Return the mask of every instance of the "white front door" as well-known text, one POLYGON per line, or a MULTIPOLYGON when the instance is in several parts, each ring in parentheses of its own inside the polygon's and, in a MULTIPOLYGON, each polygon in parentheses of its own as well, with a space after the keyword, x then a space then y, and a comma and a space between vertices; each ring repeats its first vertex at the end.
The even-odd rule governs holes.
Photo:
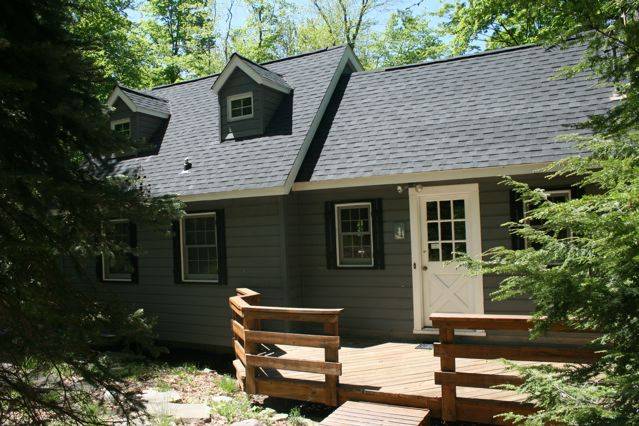
POLYGON ((467 253, 476 258, 481 257, 481 235, 478 184, 459 185, 424 187, 420 190, 412 188, 410 192, 411 216, 411 233, 412 243, 415 326, 416 331, 430 325, 429 315, 436 312, 445 313, 483 313, 483 281, 481 276, 470 276, 467 270, 454 261, 460 253, 467 253))

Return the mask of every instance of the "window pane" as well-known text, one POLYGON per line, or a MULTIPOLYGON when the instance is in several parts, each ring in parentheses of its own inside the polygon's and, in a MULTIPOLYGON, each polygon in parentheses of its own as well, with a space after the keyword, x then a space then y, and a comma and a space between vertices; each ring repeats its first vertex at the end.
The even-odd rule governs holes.
POLYGON ((429 243, 428 246, 428 255, 429 261, 440 261, 439 243, 429 243))
POLYGON ((337 230, 339 246, 338 255, 338 260, 340 265, 372 265, 372 238, 369 217, 369 207, 357 205, 352 207, 340 206, 337 207, 337 216, 339 220, 339 225, 337 230))
POLYGON ((441 244, 442 248, 442 261, 445 261, 452 260, 453 256, 452 255, 453 247, 452 243, 443 243, 441 244))
POLYGON ((242 100, 240 99, 236 99, 231 101, 231 108, 234 109, 238 109, 242 107, 242 100))
POLYGON ((453 208, 454 218, 457 219, 461 219, 465 218, 465 204, 464 200, 454 200, 453 203, 453 208))
POLYGON ((428 236, 428 240, 431 241, 438 241, 439 239, 438 222, 433 222, 435 223, 429 223, 427 224, 428 236))
POLYGON ((466 232, 465 221, 456 221, 454 224, 454 238, 457 240, 465 240, 466 238, 466 232))
POLYGON ((466 253, 466 243, 462 243, 459 242, 455 243, 455 257, 459 256, 462 253, 466 253))
POLYGON ((441 240, 452 240, 452 226, 451 222, 441 222, 441 240))
POLYGON ((451 206, 450 201, 441 201, 439 202, 440 212, 440 218, 443 219, 450 219, 451 217, 451 206))
POLYGON ((213 280, 217 279, 218 262, 217 258, 218 254, 217 248, 216 221, 215 216, 194 216, 184 218, 184 240, 183 238, 184 250, 185 278, 197 280, 213 280))
POLYGON ((429 221, 434 220, 438 220, 437 203, 438 202, 427 202, 427 220, 429 221))

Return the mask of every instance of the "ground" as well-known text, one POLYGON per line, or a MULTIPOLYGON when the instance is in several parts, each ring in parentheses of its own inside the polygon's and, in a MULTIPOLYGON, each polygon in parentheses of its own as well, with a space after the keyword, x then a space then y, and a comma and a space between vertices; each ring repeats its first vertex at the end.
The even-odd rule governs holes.
MULTIPOLYGON (((231 357, 223 355, 216 355, 191 351, 173 351, 169 355, 156 360, 123 359, 119 364, 120 374, 125 379, 129 389, 142 395, 148 415, 135 423, 154 425, 225 425, 245 421, 241 425, 254 426, 261 424, 278 426, 291 425, 313 425, 331 412, 328 408, 314 404, 308 404, 257 396, 249 397, 239 390, 237 382, 231 374, 231 357)), ((105 396, 103 406, 106 412, 113 420, 117 420, 114 408, 110 403, 109 395, 105 396)))

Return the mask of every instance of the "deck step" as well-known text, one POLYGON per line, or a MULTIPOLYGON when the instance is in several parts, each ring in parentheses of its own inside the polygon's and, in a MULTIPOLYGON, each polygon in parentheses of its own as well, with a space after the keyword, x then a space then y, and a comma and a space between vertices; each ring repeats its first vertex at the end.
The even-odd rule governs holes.
POLYGON ((425 425, 428 423, 429 409, 414 408, 383 404, 364 402, 347 401, 321 422, 320 425, 335 426, 353 426, 368 425, 372 426, 381 425, 387 426, 392 425, 414 426, 425 425))

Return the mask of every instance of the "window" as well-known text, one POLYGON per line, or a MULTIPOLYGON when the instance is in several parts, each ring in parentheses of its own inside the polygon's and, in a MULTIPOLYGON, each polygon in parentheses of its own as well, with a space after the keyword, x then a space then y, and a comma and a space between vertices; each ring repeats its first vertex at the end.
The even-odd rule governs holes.
POLYGON ((219 282, 220 260, 220 251, 218 245, 218 232, 217 213, 211 212, 209 213, 199 213, 189 214, 182 218, 180 225, 181 247, 181 280, 184 282, 219 282))
MULTIPOLYGON (((119 251, 115 253, 103 253, 101 257, 102 281, 113 281, 132 282, 135 269, 135 265, 134 258, 130 252, 125 252, 119 251)), ((135 246, 132 236, 134 229, 130 221, 123 219, 121 220, 115 220, 107 222, 104 227, 105 232, 115 243, 131 247, 135 246)))
MULTIPOLYGON (((568 201, 571 199, 571 189, 560 189, 558 190, 547 190, 543 191, 547 194, 547 200, 554 203, 560 203, 568 201)), ((524 203, 523 208, 523 213, 525 218, 531 210, 532 211, 536 207, 528 203, 524 203)), ((567 230, 559 233, 558 238, 565 238, 570 235, 567 230)), ((524 239, 524 248, 535 247, 529 243, 528 240, 524 239)), ((531 226, 536 227, 540 225, 534 221, 531 221, 531 226)))
POLYGON ((338 266, 373 266, 373 245, 372 216, 371 212, 372 208, 371 203, 355 203, 351 204, 336 204, 335 209, 336 219, 337 262, 338 266))
POLYGON ((253 96, 252 92, 247 92, 249 93, 245 93, 229 96, 227 99, 228 120, 232 121, 251 118, 253 117, 253 96))
POLYGON ((432 201, 427 201, 426 206, 427 238, 428 242, 428 260, 432 262, 439 261, 449 261, 467 251, 467 235, 465 209, 465 203, 464 199, 448 199, 450 200, 432 201))
POLYGON ((116 120, 112 121, 111 126, 112 130, 116 132, 118 134, 122 136, 127 138, 130 137, 130 119, 126 118, 124 119, 116 120))

